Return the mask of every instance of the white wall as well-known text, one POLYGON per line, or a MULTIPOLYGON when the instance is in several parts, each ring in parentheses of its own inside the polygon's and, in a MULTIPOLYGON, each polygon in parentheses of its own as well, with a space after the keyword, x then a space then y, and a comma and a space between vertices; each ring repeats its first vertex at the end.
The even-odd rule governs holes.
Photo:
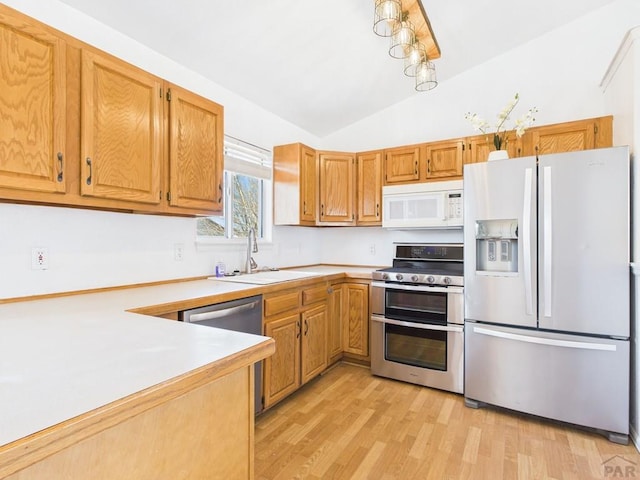
MULTIPOLYGON (((9 298, 45 293, 76 290, 198 276, 213 274, 216 261, 224 261, 229 270, 244 268, 246 253, 246 241, 228 245, 195 245, 195 219, 39 206, 0 204, 0 298, 9 298), (49 269, 41 271, 31 269, 31 251, 32 247, 47 247, 49 255, 49 269), (184 245, 183 261, 174 261, 174 244, 184 245)), ((259 252, 252 255, 260 266, 288 266, 314 264, 320 261, 318 237, 313 229, 302 230, 293 234, 290 227, 277 227, 273 234, 274 243, 269 245, 259 244, 259 252)))
POLYGON ((634 159, 632 163, 632 177, 634 226, 632 252, 633 261, 640 262, 640 195, 636 194, 640 181, 640 166, 636 160, 640 146, 640 131, 637 127, 640 123, 640 26, 629 31, 621 42, 619 49, 603 78, 602 86, 606 108, 613 114, 615 119, 614 138, 614 145, 630 145, 631 154, 634 159))
MULTIPOLYGON (((640 21, 640 1, 621 0, 439 85, 434 91, 421 94, 323 139, 319 139, 144 46, 55 0, 2 0, 5 4, 141 67, 159 76, 225 105, 225 133, 264 147, 297 141, 319 148, 356 151, 473 134, 463 116, 468 110, 490 117, 495 115, 516 91, 522 95, 522 112, 534 104, 540 109, 539 124, 607 114, 598 85, 625 32, 640 21)), ((216 246, 195 245, 195 219, 126 214, 62 208, 0 204, 0 298, 211 274, 216 260, 224 260, 231 269, 243 265, 244 245, 216 246), (49 271, 31 271, 30 253, 33 246, 49 247, 50 267, 49 271), (173 260, 174 243, 184 243, 184 262, 173 260)), ((327 229, 275 227, 273 245, 262 245, 256 259, 260 265, 280 266, 303 265, 317 262, 376 265, 388 265, 393 255, 390 243, 394 241, 461 241, 461 235, 454 232, 388 232, 379 228, 327 229), (373 243, 376 254, 369 253, 373 243)))
POLYGON ((638 350, 640 334, 640 264, 637 263, 640 257, 640 196, 639 192, 640 180, 640 166, 637 161, 640 144, 640 131, 637 127, 640 123, 640 27, 636 27, 629 32, 623 41, 602 82, 605 104, 615 116, 617 127, 614 131, 614 144, 630 144, 632 156, 632 256, 634 262, 633 269, 632 284, 631 365, 630 400, 631 406, 630 419, 632 436, 636 445, 640 449, 640 439, 638 435, 640 431, 640 385, 639 381, 640 361, 638 350))
POLYGON ((371 266, 386 266, 390 265, 395 253, 393 243, 398 242, 449 243, 462 243, 463 239, 461 229, 443 230, 412 230, 408 231, 394 230, 386 230, 376 227, 367 227, 345 228, 335 227, 321 230, 322 240, 322 263, 371 266))

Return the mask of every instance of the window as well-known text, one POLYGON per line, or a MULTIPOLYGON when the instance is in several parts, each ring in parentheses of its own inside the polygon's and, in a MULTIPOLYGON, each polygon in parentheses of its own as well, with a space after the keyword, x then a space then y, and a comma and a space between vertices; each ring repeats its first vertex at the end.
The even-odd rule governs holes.
POLYGON ((270 237, 270 220, 268 216, 271 204, 271 171, 272 161, 271 152, 225 135, 224 146, 224 175, 223 182, 224 200, 224 210, 222 216, 215 216, 197 219, 197 235, 201 238, 246 238, 250 229, 254 229, 258 238, 266 239, 270 237))

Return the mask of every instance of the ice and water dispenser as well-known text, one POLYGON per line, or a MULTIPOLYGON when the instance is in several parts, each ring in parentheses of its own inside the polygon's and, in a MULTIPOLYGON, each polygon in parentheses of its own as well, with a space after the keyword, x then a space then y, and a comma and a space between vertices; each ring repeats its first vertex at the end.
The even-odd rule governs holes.
POLYGON ((518 270, 518 223, 517 219, 493 219, 491 220, 478 220, 475 225, 476 251, 476 273, 481 274, 490 275, 494 274, 503 275, 517 274, 518 270))

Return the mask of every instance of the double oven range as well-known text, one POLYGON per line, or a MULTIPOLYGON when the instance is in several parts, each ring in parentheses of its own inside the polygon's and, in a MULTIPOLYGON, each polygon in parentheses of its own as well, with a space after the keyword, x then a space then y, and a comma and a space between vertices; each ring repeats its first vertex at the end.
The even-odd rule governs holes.
POLYGON ((463 244, 404 244, 397 243, 393 267, 373 272, 371 295, 371 370, 372 374, 463 394, 464 316, 463 271, 463 244))

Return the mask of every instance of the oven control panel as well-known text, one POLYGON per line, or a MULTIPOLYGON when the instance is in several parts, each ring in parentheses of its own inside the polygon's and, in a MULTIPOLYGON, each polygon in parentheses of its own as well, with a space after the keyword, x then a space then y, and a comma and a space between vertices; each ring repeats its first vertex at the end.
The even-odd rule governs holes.
POLYGON ((445 286, 463 286, 463 277, 461 276, 448 275, 411 273, 407 273, 388 271, 373 271, 372 276, 373 280, 381 280, 387 282, 414 284, 419 284, 445 286))

